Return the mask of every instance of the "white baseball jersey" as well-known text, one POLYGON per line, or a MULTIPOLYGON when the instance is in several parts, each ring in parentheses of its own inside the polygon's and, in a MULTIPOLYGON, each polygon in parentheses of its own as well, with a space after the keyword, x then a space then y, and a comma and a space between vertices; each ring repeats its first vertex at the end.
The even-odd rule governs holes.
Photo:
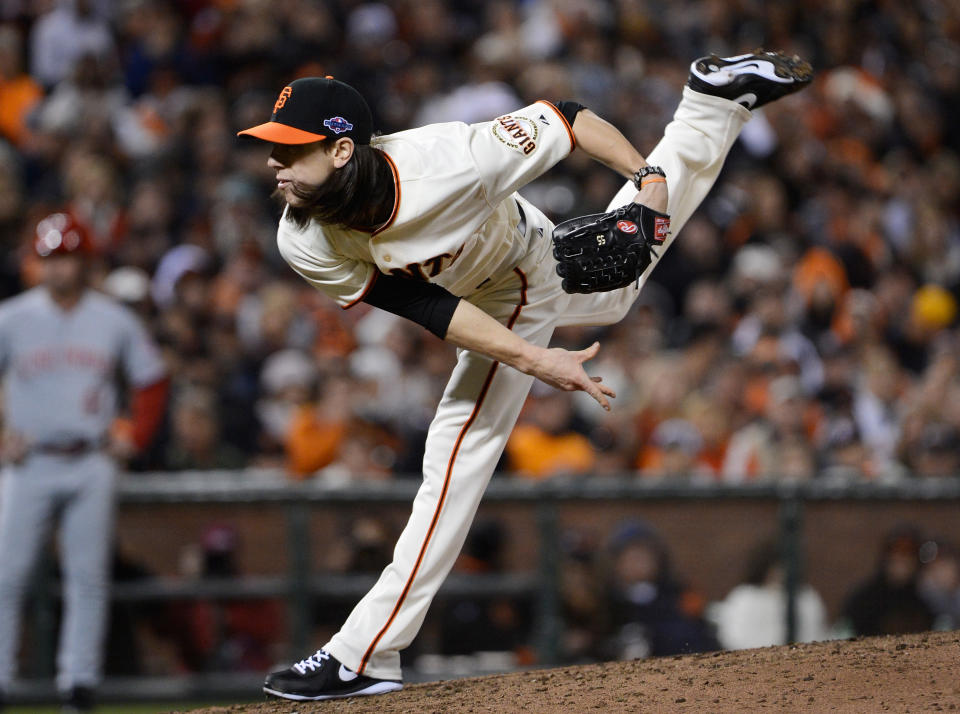
MULTIPOLYGON (((481 125, 439 124, 384 137, 382 147, 394 170, 396 205, 389 223, 373 234, 312 224, 302 231, 284 217, 278 232, 279 249, 295 271, 346 308, 363 298, 379 271, 429 280, 470 301, 530 343, 546 347, 558 325, 609 324, 622 319, 638 294, 638 285, 603 293, 571 295, 564 292, 550 250, 552 225, 542 213, 514 193, 569 153, 574 140, 565 120, 551 104, 541 102, 481 125)), ((423 465, 423 484, 416 497, 410 518, 395 546, 393 561, 323 649, 355 672, 380 679, 401 680, 399 652, 412 642, 425 618, 430 603, 456 559, 483 494, 534 379, 471 350, 462 350, 427 435, 423 465)), ((668 211, 675 236, 710 189, 750 112, 737 103, 685 89, 682 101, 660 144, 649 154, 649 163, 665 168, 669 190, 668 211)), ((613 198, 607 211, 625 205, 636 195, 636 187, 628 180, 613 198)), ((641 286, 656 260, 638 282, 641 286)))
POLYGON ((131 311, 104 295, 89 289, 71 310, 63 310, 42 285, 0 304, 0 369, 4 374, 4 417, 8 426, 34 443, 55 443, 63 439, 80 438, 95 440, 102 438, 116 414, 116 371, 119 365, 130 384, 135 387, 149 386, 163 378, 165 370, 160 356, 143 327, 131 311))
POLYGON ((437 283, 458 297, 468 296, 489 279, 496 280, 511 271, 530 248, 528 238, 515 229, 521 220, 516 201, 506 199, 568 155, 575 145, 568 122, 551 103, 540 101, 510 114, 479 124, 448 123, 431 125, 382 137, 379 145, 389 160, 395 183, 395 205, 389 221, 374 233, 311 223, 302 231, 284 215, 278 230, 278 245, 283 256, 297 273, 346 308, 361 300, 373 282, 377 270, 390 274, 403 274, 437 283))

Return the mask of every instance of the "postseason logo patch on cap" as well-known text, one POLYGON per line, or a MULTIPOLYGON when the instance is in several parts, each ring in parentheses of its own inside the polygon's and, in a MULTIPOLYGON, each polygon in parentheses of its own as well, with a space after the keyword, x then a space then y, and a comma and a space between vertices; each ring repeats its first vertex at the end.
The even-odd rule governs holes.
POLYGON ((339 135, 339 134, 353 129, 354 125, 341 116, 337 116, 323 120, 323 124, 336 134, 339 135))
POLYGON ((270 121, 241 131, 240 135, 251 136, 261 140, 286 145, 304 144, 323 140, 329 137, 348 137, 358 144, 368 144, 373 134, 373 122, 370 110, 364 99, 352 86, 328 77, 303 77, 295 80, 285 87, 277 98, 270 121))

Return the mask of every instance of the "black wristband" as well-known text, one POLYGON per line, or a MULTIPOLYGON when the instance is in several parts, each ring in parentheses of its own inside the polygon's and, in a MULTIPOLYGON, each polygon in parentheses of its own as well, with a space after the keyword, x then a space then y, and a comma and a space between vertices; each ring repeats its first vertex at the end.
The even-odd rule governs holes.
POLYGON ((661 177, 665 180, 665 172, 661 167, 648 165, 636 171, 631 179, 638 191, 642 189, 642 182, 645 177, 652 175, 657 175, 661 177))

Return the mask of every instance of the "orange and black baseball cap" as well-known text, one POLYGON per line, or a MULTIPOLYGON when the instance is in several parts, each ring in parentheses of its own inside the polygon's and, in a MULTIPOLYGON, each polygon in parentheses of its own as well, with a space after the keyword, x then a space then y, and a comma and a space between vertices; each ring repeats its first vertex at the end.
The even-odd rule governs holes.
POLYGON ((281 144, 305 144, 329 138, 349 137, 357 144, 368 144, 373 132, 372 114, 363 97, 352 87, 331 77, 309 77, 298 79, 284 87, 274 105, 270 121, 239 132, 238 135, 251 136, 264 141, 281 144))

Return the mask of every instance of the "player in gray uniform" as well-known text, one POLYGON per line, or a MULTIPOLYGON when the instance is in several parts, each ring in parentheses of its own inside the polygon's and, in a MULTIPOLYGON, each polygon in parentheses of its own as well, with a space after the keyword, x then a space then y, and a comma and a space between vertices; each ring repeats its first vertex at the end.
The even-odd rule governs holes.
POLYGON ((55 518, 59 521, 61 562, 64 579, 64 618, 59 640, 57 684, 68 710, 91 709, 94 689, 100 678, 108 599, 117 459, 129 456, 148 443, 163 414, 166 392, 165 370, 159 353, 135 315, 112 299, 85 286, 86 257, 92 245, 84 231, 68 214, 58 212, 38 223, 35 248, 43 260, 43 284, 0 303, 0 370, 3 374, 4 468, 0 493, 0 702, 14 675, 21 609, 29 577, 55 518), (118 370, 131 388, 131 429, 116 430, 118 370))

